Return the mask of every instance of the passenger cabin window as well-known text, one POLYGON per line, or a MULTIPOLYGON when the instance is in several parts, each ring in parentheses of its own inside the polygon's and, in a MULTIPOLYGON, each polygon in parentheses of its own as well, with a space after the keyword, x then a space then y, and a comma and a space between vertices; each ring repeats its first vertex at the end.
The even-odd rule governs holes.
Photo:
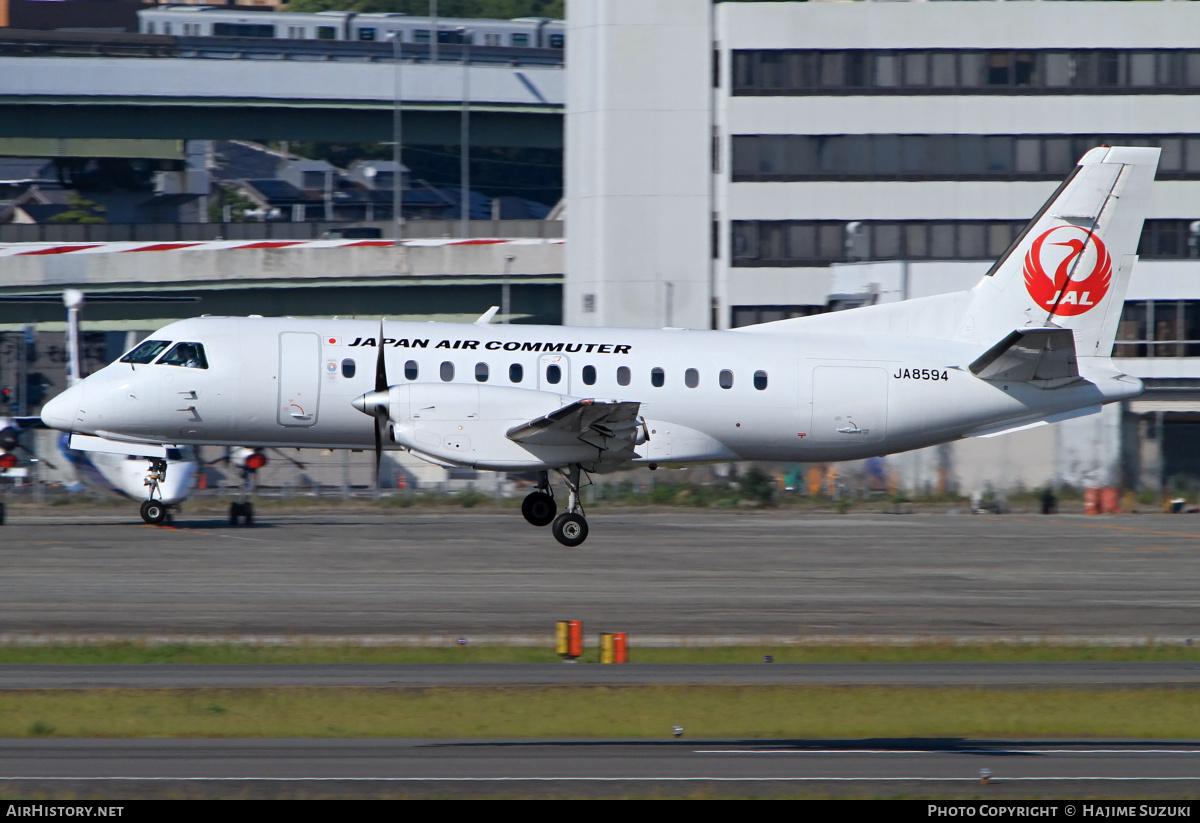
POLYGON ((356 364, 354 360, 350 358, 345 358, 341 364, 341 371, 344 378, 354 378, 356 371, 356 364))
POLYGON ((410 360, 405 363, 404 370, 405 379, 412 381, 417 380, 419 373, 419 367, 416 361, 410 360))
POLYGON ((449 382, 454 379, 455 369, 453 362, 447 361, 443 361, 440 367, 440 377, 442 381, 449 382))
POLYGON ((514 33, 511 37, 511 43, 512 47, 528 47, 529 43, 529 35, 525 33, 514 33))
POLYGON ((358 39, 361 41, 374 41, 376 38, 376 32, 375 28, 370 27, 366 27, 359 30, 358 35, 359 35, 358 39))
POLYGON ((549 364, 546 369, 546 379, 549 384, 558 384, 561 379, 561 368, 556 364, 549 364))
POLYGON ((147 364, 152 362, 170 345, 170 341, 148 340, 143 342, 121 358, 120 362, 136 364, 147 364))
POLYGON ((620 386, 629 386, 631 381, 631 371, 629 367, 625 366, 620 366, 617 371, 617 381, 620 386))
POLYGON ((583 383, 590 386, 595 384, 597 376, 596 370, 594 366, 588 365, 583 367, 582 372, 582 377, 583 383))
POLYGON ((413 33, 413 43, 421 43, 428 44, 431 40, 431 34, 429 29, 416 29, 413 33))
POLYGON ((699 374, 697 369, 690 368, 685 371, 685 385, 689 388, 696 388, 699 384, 699 374))
POLYGON ((487 363, 481 363, 476 363, 474 375, 477 382, 487 382, 489 377, 489 367, 487 363))
POLYGON ((337 30, 335 27, 327 26, 321 26, 317 28, 317 39, 326 40, 337 40, 337 30))
POLYGON ((654 367, 651 372, 651 382, 653 387, 663 387, 665 383, 665 371, 660 367, 654 367))
POLYGON ((759 370, 754 373, 753 383, 755 390, 766 390, 768 383, 768 377, 766 372, 762 370, 759 370))
POLYGON ((191 368, 207 369, 208 365, 202 344, 193 342, 182 342, 177 344, 157 362, 161 365, 168 365, 191 368))
POLYGON ((523 366, 518 363, 510 364, 509 371, 509 378, 512 383, 521 383, 523 379, 523 366))
POLYGON ((731 370, 722 370, 719 374, 719 384, 722 389, 731 389, 733 386, 733 374, 731 370))

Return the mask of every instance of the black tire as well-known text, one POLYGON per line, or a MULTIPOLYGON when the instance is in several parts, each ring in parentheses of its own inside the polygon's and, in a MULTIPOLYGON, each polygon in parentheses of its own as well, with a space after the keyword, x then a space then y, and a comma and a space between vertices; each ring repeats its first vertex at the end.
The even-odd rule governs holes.
POLYGON ((141 504, 140 513, 143 520, 147 523, 153 525, 159 525, 167 518, 167 508, 161 501, 155 500, 146 500, 141 504))
POLYGON ((522 513, 525 519, 532 525, 539 527, 543 527, 550 524, 555 518, 557 511, 557 506, 553 496, 541 491, 536 491, 526 496, 522 503, 522 513))
POLYGON ((250 526, 254 525, 253 514, 253 507, 252 503, 248 502, 244 504, 243 512, 244 518, 244 526, 250 526))
POLYGON ((239 520, 242 514, 242 504, 238 502, 231 502, 229 520, 231 526, 236 526, 239 524, 239 520))
POLYGON ((556 540, 564 546, 572 548, 579 546, 586 540, 589 531, 586 519, 581 514, 565 513, 558 516, 553 522, 552 531, 556 540))

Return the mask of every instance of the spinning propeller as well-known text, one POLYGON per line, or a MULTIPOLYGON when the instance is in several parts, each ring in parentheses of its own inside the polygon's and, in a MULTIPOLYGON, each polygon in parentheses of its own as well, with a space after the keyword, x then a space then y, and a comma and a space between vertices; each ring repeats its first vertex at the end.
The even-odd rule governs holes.
POLYGON ((381 464, 384 433, 390 421, 390 406, 389 385, 386 370, 384 346, 384 324, 381 318, 375 372, 375 391, 366 393, 351 402, 360 412, 374 417, 374 442, 376 477, 377 483, 381 464))

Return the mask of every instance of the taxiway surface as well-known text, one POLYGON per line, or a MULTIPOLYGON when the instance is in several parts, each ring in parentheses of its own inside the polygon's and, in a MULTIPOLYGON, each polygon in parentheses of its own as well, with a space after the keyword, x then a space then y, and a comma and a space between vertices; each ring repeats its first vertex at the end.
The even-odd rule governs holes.
POLYGON ((1003 517, 960 515, 805 515, 787 511, 595 510, 590 539, 581 549, 567 550, 511 512, 448 509, 304 515, 261 513, 255 528, 233 528, 223 520, 181 517, 176 528, 154 528, 131 522, 132 515, 11 516, 1 532, 5 573, 0 578, 0 623, 9 639, 62 636, 311 638, 526 641, 550 637, 557 619, 583 619, 587 632, 627 631, 632 643, 860 638, 920 638, 1185 641, 1199 628, 1200 519, 1183 515, 1003 517))

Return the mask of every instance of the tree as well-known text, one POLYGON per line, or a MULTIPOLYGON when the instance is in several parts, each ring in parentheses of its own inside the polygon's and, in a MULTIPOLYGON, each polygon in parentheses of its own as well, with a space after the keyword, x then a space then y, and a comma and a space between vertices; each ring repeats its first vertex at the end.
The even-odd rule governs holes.
POLYGON ((91 200, 87 199, 76 193, 71 193, 68 197, 69 209, 51 217, 49 222, 63 224, 97 224, 106 222, 104 215, 106 208, 91 200))

